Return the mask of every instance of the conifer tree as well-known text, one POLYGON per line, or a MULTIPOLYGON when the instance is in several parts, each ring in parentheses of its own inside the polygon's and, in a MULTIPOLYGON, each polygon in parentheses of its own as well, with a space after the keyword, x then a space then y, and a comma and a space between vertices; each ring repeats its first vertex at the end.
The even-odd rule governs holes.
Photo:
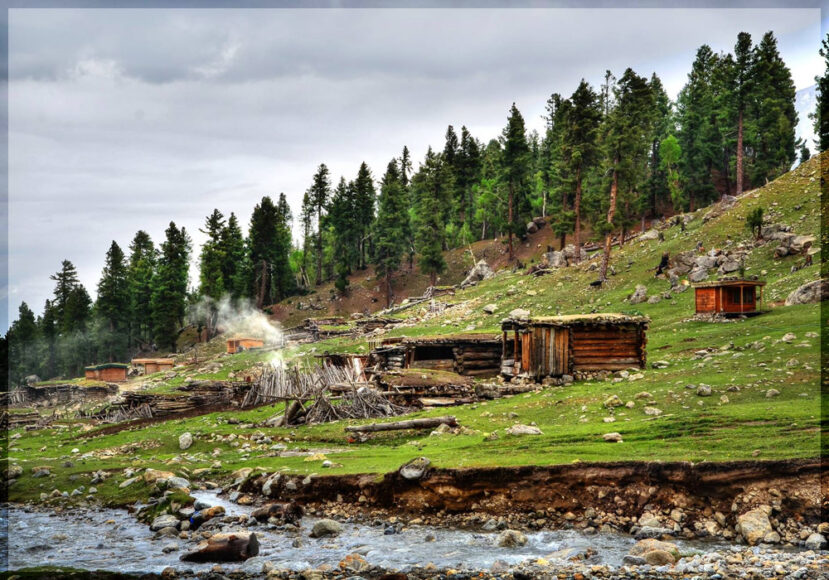
POLYGON ((471 135, 466 126, 462 126, 460 145, 456 156, 454 177, 455 183, 455 190, 458 202, 460 223, 469 231, 469 224, 472 220, 474 209, 473 187, 478 182, 481 168, 481 151, 478 143, 471 135))
POLYGON ((246 252, 245 242, 243 234, 237 218, 234 213, 230 213, 226 226, 221 231, 219 243, 222 257, 220 268, 225 292, 235 299, 249 296, 249 290, 247 285, 250 275, 246 252))
MULTIPOLYGON (((656 216, 659 210, 659 206, 662 201, 671 202, 671 196, 667 176, 661 162, 660 146, 663 140, 673 133, 673 118, 671 101, 659 77, 653 72, 649 82, 649 87, 652 95, 653 105, 651 112, 649 141, 650 139, 650 154, 648 164, 648 174, 646 187, 648 199, 641 209, 647 208, 652 216, 656 216)), ((642 215, 644 220, 644 210, 642 215)))
POLYGON ((430 276, 430 286, 436 286, 437 276, 445 270, 446 264, 442 254, 444 243, 444 229, 440 217, 441 200, 451 194, 453 181, 451 168, 442 156, 435 154, 429 147, 423 164, 412 180, 412 196, 415 201, 415 243, 419 257, 418 264, 422 273, 430 276))
POLYGON ((735 47, 734 60, 735 71, 734 78, 734 100, 737 116, 736 183, 736 196, 741 195, 743 191, 744 173, 744 125, 746 108, 753 86, 754 52, 752 48, 752 40, 750 34, 740 31, 735 47))
MULTIPOLYGON (((201 249, 199 273, 199 294, 210 298, 214 301, 218 301, 225 292, 226 283, 223 274, 223 266, 225 261, 224 250, 222 242, 222 234, 225 228, 224 216, 218 209, 214 209, 212 213, 206 217, 204 229, 199 230, 208 237, 201 249)), ((212 325, 208 323, 208 328, 212 330, 212 325)))
POLYGON ((9 329, 6 335, 6 340, 8 367, 8 385, 15 386, 22 384, 25 377, 30 374, 35 374, 39 372, 40 362, 40 354, 37 349, 39 334, 38 326, 34 313, 24 301, 18 307, 18 316, 9 329))
POLYGON ((74 289, 79 285, 79 281, 77 271, 74 265, 68 260, 63 260, 60 271, 50 276, 50 279, 55 282, 54 295, 52 306, 55 310, 58 327, 59 331, 69 330, 74 325, 74 321, 70 320, 67 314, 67 307, 74 289))
POLYGON ((824 71, 822 76, 815 76, 817 105, 815 111, 812 115, 815 134, 817 135, 816 144, 820 152, 829 150, 829 34, 823 39, 819 54, 824 60, 824 71))
MULTIPOLYGON (((358 231, 359 257, 359 268, 364 270, 370 255, 370 237, 372 224, 374 220, 376 193, 372 176, 367 164, 362 162, 354 182, 354 193, 356 226, 358 231)), ((404 152, 408 151, 404 146, 404 152)))
POLYGON ((98 286, 98 295, 95 308, 100 321, 98 344, 99 360, 105 360, 110 362, 124 361, 128 358, 129 342, 130 302, 128 271, 124 253, 117 243, 113 241, 106 255, 105 264, 98 286))
POLYGON ((129 306, 130 328, 130 335, 129 348, 144 348, 152 342, 152 308, 151 304, 156 263, 157 259, 157 252, 150 237, 146 232, 139 230, 134 237, 130 245, 130 254, 127 274, 130 302, 129 306))
POLYGON ((316 277, 315 282, 317 286, 322 283, 322 261, 323 255, 322 232, 322 223, 323 213, 326 209, 330 192, 330 183, 328 167, 324 164, 321 164, 314 176, 312 185, 309 191, 309 195, 310 201, 313 206, 316 217, 317 229, 315 240, 316 264, 316 277))
POLYGON ((348 285, 348 277, 359 264, 359 238, 360 234, 354 182, 347 183, 342 176, 333 193, 328 214, 328 221, 332 232, 333 254, 336 262, 335 267, 336 280, 335 285, 342 295, 346 293, 348 285))
POLYGON ((374 234, 374 261, 378 276, 384 279, 386 288, 386 305, 390 307, 392 300, 392 278, 395 272, 399 269, 402 258, 406 250, 406 238, 400 234, 408 227, 408 217, 405 192, 400 180, 400 171, 396 160, 391 160, 381 181, 378 212, 374 234))
POLYGON ((174 222, 170 222, 169 226, 165 232, 165 240, 162 244, 157 266, 157 273, 153 281, 153 289, 151 303, 154 340, 158 348, 163 348, 175 352, 177 347, 178 330, 183 326, 187 300, 189 260, 192 245, 190 238, 184 227, 179 229, 174 222))
POLYGON ((276 245, 274 249, 273 268, 273 275, 274 279, 273 288, 274 293, 272 300, 279 301, 294 294, 296 289, 295 278, 290 263, 290 256, 292 249, 291 225, 293 219, 291 210, 284 193, 280 193, 277 206, 276 223, 277 231, 275 239, 276 245))
POLYGON ((514 252, 513 238, 515 234, 523 238, 525 234, 524 226, 530 217, 530 207, 527 194, 529 171, 529 147, 527 141, 524 119, 513 102, 507 124, 503 131, 502 138, 504 144, 502 162, 502 171, 501 178, 507 190, 507 212, 506 227, 508 235, 508 242, 509 260, 513 261, 515 257, 514 252))
POLYGON ((266 196, 254 207, 249 230, 249 250, 253 276, 252 285, 257 307, 261 309, 268 303, 280 300, 290 295, 295 288, 293 274, 290 268, 291 237, 290 232, 291 212, 284 194, 280 194, 278 205, 274 204, 270 197, 266 196))

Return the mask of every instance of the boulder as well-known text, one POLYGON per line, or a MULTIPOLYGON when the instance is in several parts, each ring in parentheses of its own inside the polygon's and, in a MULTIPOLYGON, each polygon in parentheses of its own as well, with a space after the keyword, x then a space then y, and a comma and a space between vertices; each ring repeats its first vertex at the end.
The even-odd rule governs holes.
POLYGON ((193 530, 197 530, 204 523, 216 517, 225 515, 225 510, 223 506, 214 506, 201 509, 192 514, 189 519, 190 529, 193 530))
POLYGON ((611 433, 607 433, 602 436, 605 442, 619 443, 623 442, 621 434, 617 432, 613 432, 611 433))
POLYGON ((712 395, 712 389, 709 385, 701 384, 697 387, 696 392, 697 396, 706 397, 712 395))
POLYGON ((649 416, 657 416, 662 415, 663 411, 655 407, 653 407, 647 406, 643 408, 644 413, 649 416))
POLYGON ((488 304, 483 307, 483 312, 487 314, 494 314, 497 310, 497 305, 492 303, 488 304))
POLYGON ((661 302, 662 298, 658 295, 655 295, 648 298, 647 301, 648 304, 656 304, 660 302, 661 302))
POLYGON ((508 529, 500 533, 497 538, 497 544, 499 547, 514 548, 523 546, 527 544, 527 539, 525 535, 519 531, 508 529))
POLYGON ((759 543, 768 534, 773 531, 769 517, 772 509, 768 506, 761 506, 739 516, 736 528, 737 532, 741 534, 748 544, 753 545, 759 543))
POLYGON ((175 488, 188 489, 192 486, 186 478, 174 476, 163 480, 168 488, 175 488))
POLYGON ((145 483, 154 483, 160 480, 163 480, 171 478, 176 476, 172 472, 162 471, 157 470, 148 468, 145 472, 143 476, 145 483))
POLYGON ((529 234, 533 234, 537 232, 539 228, 538 229, 538 225, 533 221, 531 221, 526 224, 526 232, 529 234))
POLYGON ((726 274, 738 271, 741 267, 741 263, 739 261, 728 259, 719 266, 718 271, 719 274, 726 274))
POLYGON ((317 538, 339 535, 343 530, 343 526, 337 521, 329 519, 322 519, 315 523, 310 534, 310 537, 317 538))
POLYGON ((676 562, 676 558, 671 553, 664 550, 657 550, 646 551, 642 556, 646 563, 652 566, 672 565, 676 562))
POLYGON ((820 533, 811 533, 805 541, 805 548, 812 550, 819 550, 824 549, 827 545, 827 541, 825 537, 820 533))
POLYGON ((639 236, 638 239, 640 241, 645 241, 654 240, 658 239, 659 235, 658 230, 654 229, 650 229, 639 236))
POLYGON ((254 533, 233 532, 217 534, 211 537, 206 541, 200 543, 194 551, 182 556, 180 560, 190 562, 220 562, 243 561, 258 555, 259 551, 258 541, 254 533))
MULTIPOLYGON (((563 250, 564 255, 569 265, 575 262, 576 252, 576 247, 572 244, 567 244, 563 250)), ((580 247, 579 255, 580 261, 585 261, 588 259, 588 255, 584 248, 580 247)))
POLYGON ((624 403, 619 396, 614 394, 606 399, 604 402, 604 406, 610 408, 623 406, 624 403))
POLYGON ((695 283, 704 281, 708 276, 708 272, 704 269, 696 268, 689 273, 688 277, 689 281, 695 283))
POLYGON ((644 554, 653 551, 658 550, 666 552, 671 555, 676 559, 680 558, 679 549, 675 544, 654 539, 644 539, 638 541, 629 551, 629 555, 644 557, 644 554))
POLYGON ((506 433, 512 435, 518 436, 525 435, 542 435, 543 433, 538 427, 519 424, 516 424, 506 429, 506 433))
POLYGON ((419 480, 425 475, 430 465, 430 460, 425 457, 420 457, 412 460, 400 467, 399 472, 404 479, 411 480, 419 480))
POLYGON ((509 318, 517 320, 528 320, 530 316, 530 311, 526 310, 527 309, 516 308, 509 313, 509 318))
POLYGON ((300 521, 304 514, 304 508, 292 501, 290 502, 282 502, 272 503, 257 509, 251 512, 251 516, 259 521, 269 521, 273 518, 284 523, 296 524, 300 521))
POLYGON ((190 448, 193 443, 193 437, 188 431, 179 436, 179 446, 181 450, 186 450, 190 448))
POLYGON ((172 527, 174 528, 178 527, 179 521, 177 517, 171 514, 162 514, 164 515, 157 516, 152 522, 150 526, 150 531, 159 531, 164 528, 172 527))
POLYGON ((277 472, 268 477, 262 487, 262 494, 266 497, 271 497, 277 485, 281 478, 281 473, 277 472))
POLYGON ((465 279, 461 284, 461 287, 465 287, 473 284, 493 277, 495 273, 488 265, 485 260, 479 260, 470 271, 465 279))
POLYGON ((790 293, 785 300, 785 305, 789 306, 799 304, 817 303, 829 298, 829 280, 822 279, 806 283, 790 293))
POLYGON ((23 469, 20 465, 12 464, 14 465, 9 465, 5 472, 5 477, 6 481, 20 477, 23 473, 23 469))
POLYGON ((553 268, 559 268, 568 266, 566 255, 561 251, 552 251, 545 254, 545 260, 548 265, 553 268))
POLYGON ((673 260, 674 264, 674 269, 679 275, 688 273, 694 268, 695 264, 696 252, 691 250, 675 255, 673 260))
POLYGON ((643 285, 637 285, 634 292, 630 295, 628 300, 630 304, 638 304, 646 301, 647 297, 647 288, 643 285))

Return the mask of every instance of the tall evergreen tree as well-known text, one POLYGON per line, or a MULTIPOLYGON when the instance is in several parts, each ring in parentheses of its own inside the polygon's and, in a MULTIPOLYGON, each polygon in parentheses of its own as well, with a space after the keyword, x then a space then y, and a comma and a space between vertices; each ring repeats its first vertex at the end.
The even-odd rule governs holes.
POLYGON ((506 225, 508 236, 508 249, 510 262, 515 259, 513 241, 514 235, 525 236, 524 226, 530 217, 531 208, 526 194, 529 174, 529 147, 527 141, 524 119, 513 102, 507 124, 503 131, 502 138, 504 144, 502 162, 502 171, 501 178, 507 188, 507 216, 506 225))
POLYGON ((465 126, 462 126, 460 143, 455 162, 455 173, 454 177, 459 219, 462 225, 469 230, 469 222, 471 222, 475 204, 473 192, 473 188, 479 180, 481 165, 481 151, 478 143, 465 126))
POLYGON ((130 300, 128 270, 124 253, 114 240, 106 254, 105 263, 98 286, 98 295, 96 305, 96 312, 100 320, 98 343, 99 359, 104 359, 110 362, 127 360, 129 353, 129 342, 130 300))
POLYGON ((819 151, 823 152, 829 149, 829 34, 823 39, 819 54, 824 60, 824 71, 822 76, 815 76, 817 105, 815 111, 812 116, 813 120, 814 130, 817 137, 816 142, 819 151))
POLYGON ((152 342, 152 303, 153 281, 157 258, 157 252, 149 235, 140 229, 136 234, 130 245, 130 254, 127 274, 130 302, 129 306, 130 328, 130 337, 129 348, 144 348, 152 342))
POLYGON ((653 101, 653 107, 651 111, 650 130, 649 138, 650 142, 650 153, 648 165, 648 174, 646 187, 648 199, 646 205, 652 216, 657 216, 661 202, 671 203, 671 196, 667 176, 664 170, 661 160, 660 146, 663 140, 674 133, 672 107, 670 99, 659 77, 654 72, 649 82, 649 86, 653 101))
POLYGON ((451 194, 453 182, 452 169, 441 155, 436 155, 429 147, 423 164, 412 180, 413 199, 415 200, 415 243, 419 257, 418 265, 422 273, 430 276, 430 286, 436 286, 437 276, 445 270, 446 264, 442 254, 444 243, 444 229, 440 217, 441 201, 451 194))
MULTIPOLYGON (((363 161, 359 168, 357 176, 354 181, 355 216, 359 239, 359 269, 365 269, 370 254, 370 237, 372 224, 374 220, 376 193, 372 176, 367 164, 363 161)), ((403 152, 407 152, 406 147, 403 152)))
POLYGON ((250 277, 249 266, 249 261, 247 261, 245 242, 243 234, 237 218, 234 213, 230 213, 226 226, 221 231, 219 244, 221 249, 221 261, 220 268, 225 292, 235 299, 249 296, 249 290, 246 284, 250 277))
POLYGON ((277 230, 275 238, 276 245, 274 249, 273 264, 273 300, 279 301, 295 293, 296 289, 295 278, 290 263, 290 256, 292 249, 292 241, 291 230, 293 217, 290 206, 284 193, 280 193, 279 199, 276 208, 276 226, 277 230))
POLYGON ((395 272, 399 269, 402 257, 406 251, 407 241, 401 234, 408 226, 407 200, 400 178, 400 171, 396 160, 392 160, 388 165, 387 169, 381 181, 378 215, 375 223, 374 240, 374 261, 378 276, 385 280, 386 292, 386 305, 390 307, 392 300, 392 278, 395 272))
POLYGON ((37 322, 33 312, 26 303, 22 302, 18 310, 18 316, 9 329, 6 335, 6 340, 8 367, 8 384, 12 387, 23 384, 23 380, 27 375, 40 372, 39 368, 41 356, 37 349, 39 334, 37 322))
POLYGON ((564 128, 561 147, 561 155, 567 178, 567 187, 572 186, 574 193, 574 201, 573 210, 575 219, 574 230, 575 260, 577 264, 581 255, 578 249, 581 245, 581 211, 582 189, 585 176, 598 160, 598 140, 601 117, 600 104, 596 94, 587 82, 583 78, 571 98, 564 124, 564 128))
POLYGON ((736 195, 741 195, 743 191, 744 173, 744 157, 745 153, 744 142, 744 125, 746 108, 753 86, 754 52, 752 48, 752 40, 750 34, 740 31, 735 47, 734 60, 735 71, 734 78, 734 100, 737 113, 736 176, 736 195))
MULTIPOLYGON (((204 229, 199 230, 208 237, 202 246, 200 256, 199 279, 199 294, 217 301, 221 298, 226 291, 226 282, 223 275, 223 265, 225 265, 225 258, 222 237, 225 227, 224 216, 218 209, 214 209, 212 213, 206 217, 204 229)), ((212 328, 212 324, 208 324, 208 328, 212 328)))
POLYGON ((50 276, 50 279, 55 282, 54 295, 52 306, 55 310, 59 332, 71 329, 75 323, 67 315, 67 307, 73 292, 79 284, 78 274, 74 265, 68 260, 63 260, 60 271, 50 276))
POLYGON ((294 281, 290 266, 290 255, 291 247, 290 230, 291 212, 283 193, 276 206, 269 196, 263 197, 260 203, 255 206, 251 219, 249 231, 249 243, 250 261, 253 267, 253 294, 256 298, 256 306, 261 309, 268 303, 280 300, 291 294, 294 288, 294 281))
POLYGON ((189 259, 192 246, 190 238, 184 227, 179 229, 174 222, 170 222, 169 226, 165 232, 165 240, 162 244, 157 267, 157 273, 153 281, 153 289, 151 301, 153 333, 157 346, 175 352, 179 329, 183 326, 186 308, 189 273, 189 259))
POLYGON ((325 164, 321 164, 314 176, 312 185, 309 191, 310 200, 313 205, 316 216, 317 226, 317 230, 315 240, 316 262, 316 278, 315 282, 317 286, 322 283, 322 259, 323 255, 322 234, 322 222, 323 214, 327 206, 330 193, 330 185, 329 170, 325 164))

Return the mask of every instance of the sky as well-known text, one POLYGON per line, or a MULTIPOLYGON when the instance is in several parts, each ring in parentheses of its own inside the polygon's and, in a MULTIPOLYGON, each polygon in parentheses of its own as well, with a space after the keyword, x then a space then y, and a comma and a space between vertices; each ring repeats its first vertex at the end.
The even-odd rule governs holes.
POLYGON ((246 229, 253 207, 264 196, 284 192, 298 217, 302 196, 320 162, 329 165, 335 184, 341 175, 351 180, 365 160, 378 180, 389 160, 408 146, 417 165, 430 145, 441 149, 447 125, 465 126, 484 143, 499 134, 514 101, 531 129, 542 130, 545 102, 554 91, 569 96, 582 77, 598 87, 607 68, 619 76, 629 66, 644 76, 656 71, 673 99, 684 83, 698 46, 706 43, 716 51, 731 51, 739 31, 748 31, 756 40, 772 29, 798 89, 807 88, 822 71, 820 11, 816 9, 416 9, 128 10, 14 9, 9 11, 8 145, 9 149, 9 242, 8 319, 0 311, 0 328, 4 333, 23 300, 38 314, 54 289, 50 277, 66 258, 76 265, 81 281, 94 298, 107 250, 114 239, 126 252, 136 230, 145 229, 158 244, 171 219, 188 230, 194 240, 194 263, 204 237, 198 230, 214 208, 237 215, 246 229))

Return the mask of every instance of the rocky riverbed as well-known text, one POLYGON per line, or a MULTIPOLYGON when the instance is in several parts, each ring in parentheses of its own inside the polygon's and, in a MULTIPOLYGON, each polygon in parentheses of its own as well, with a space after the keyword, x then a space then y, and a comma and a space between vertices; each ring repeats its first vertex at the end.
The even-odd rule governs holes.
POLYGON ((255 508, 234 503, 213 492, 194 492, 199 507, 220 506, 225 511, 191 532, 187 513, 157 524, 155 532, 123 510, 100 509, 56 511, 40 508, 12 506, 2 514, 8 521, 9 570, 32 566, 55 565, 133 573, 153 573, 169 578, 250 578, 263 577, 293 579, 354 578, 481 578, 713 578, 822 578, 829 561, 826 551, 783 549, 766 544, 750 547, 717 541, 640 540, 623 533, 587 533, 575 530, 539 531, 500 529, 498 523, 475 530, 405 523, 394 516, 373 520, 353 516, 330 521, 315 514, 306 516, 296 525, 277 521, 261 522, 251 516, 255 508), (217 564, 181 562, 180 556, 196 548, 198 541, 228 531, 240 535, 257 534, 259 554, 243 562, 217 564))

